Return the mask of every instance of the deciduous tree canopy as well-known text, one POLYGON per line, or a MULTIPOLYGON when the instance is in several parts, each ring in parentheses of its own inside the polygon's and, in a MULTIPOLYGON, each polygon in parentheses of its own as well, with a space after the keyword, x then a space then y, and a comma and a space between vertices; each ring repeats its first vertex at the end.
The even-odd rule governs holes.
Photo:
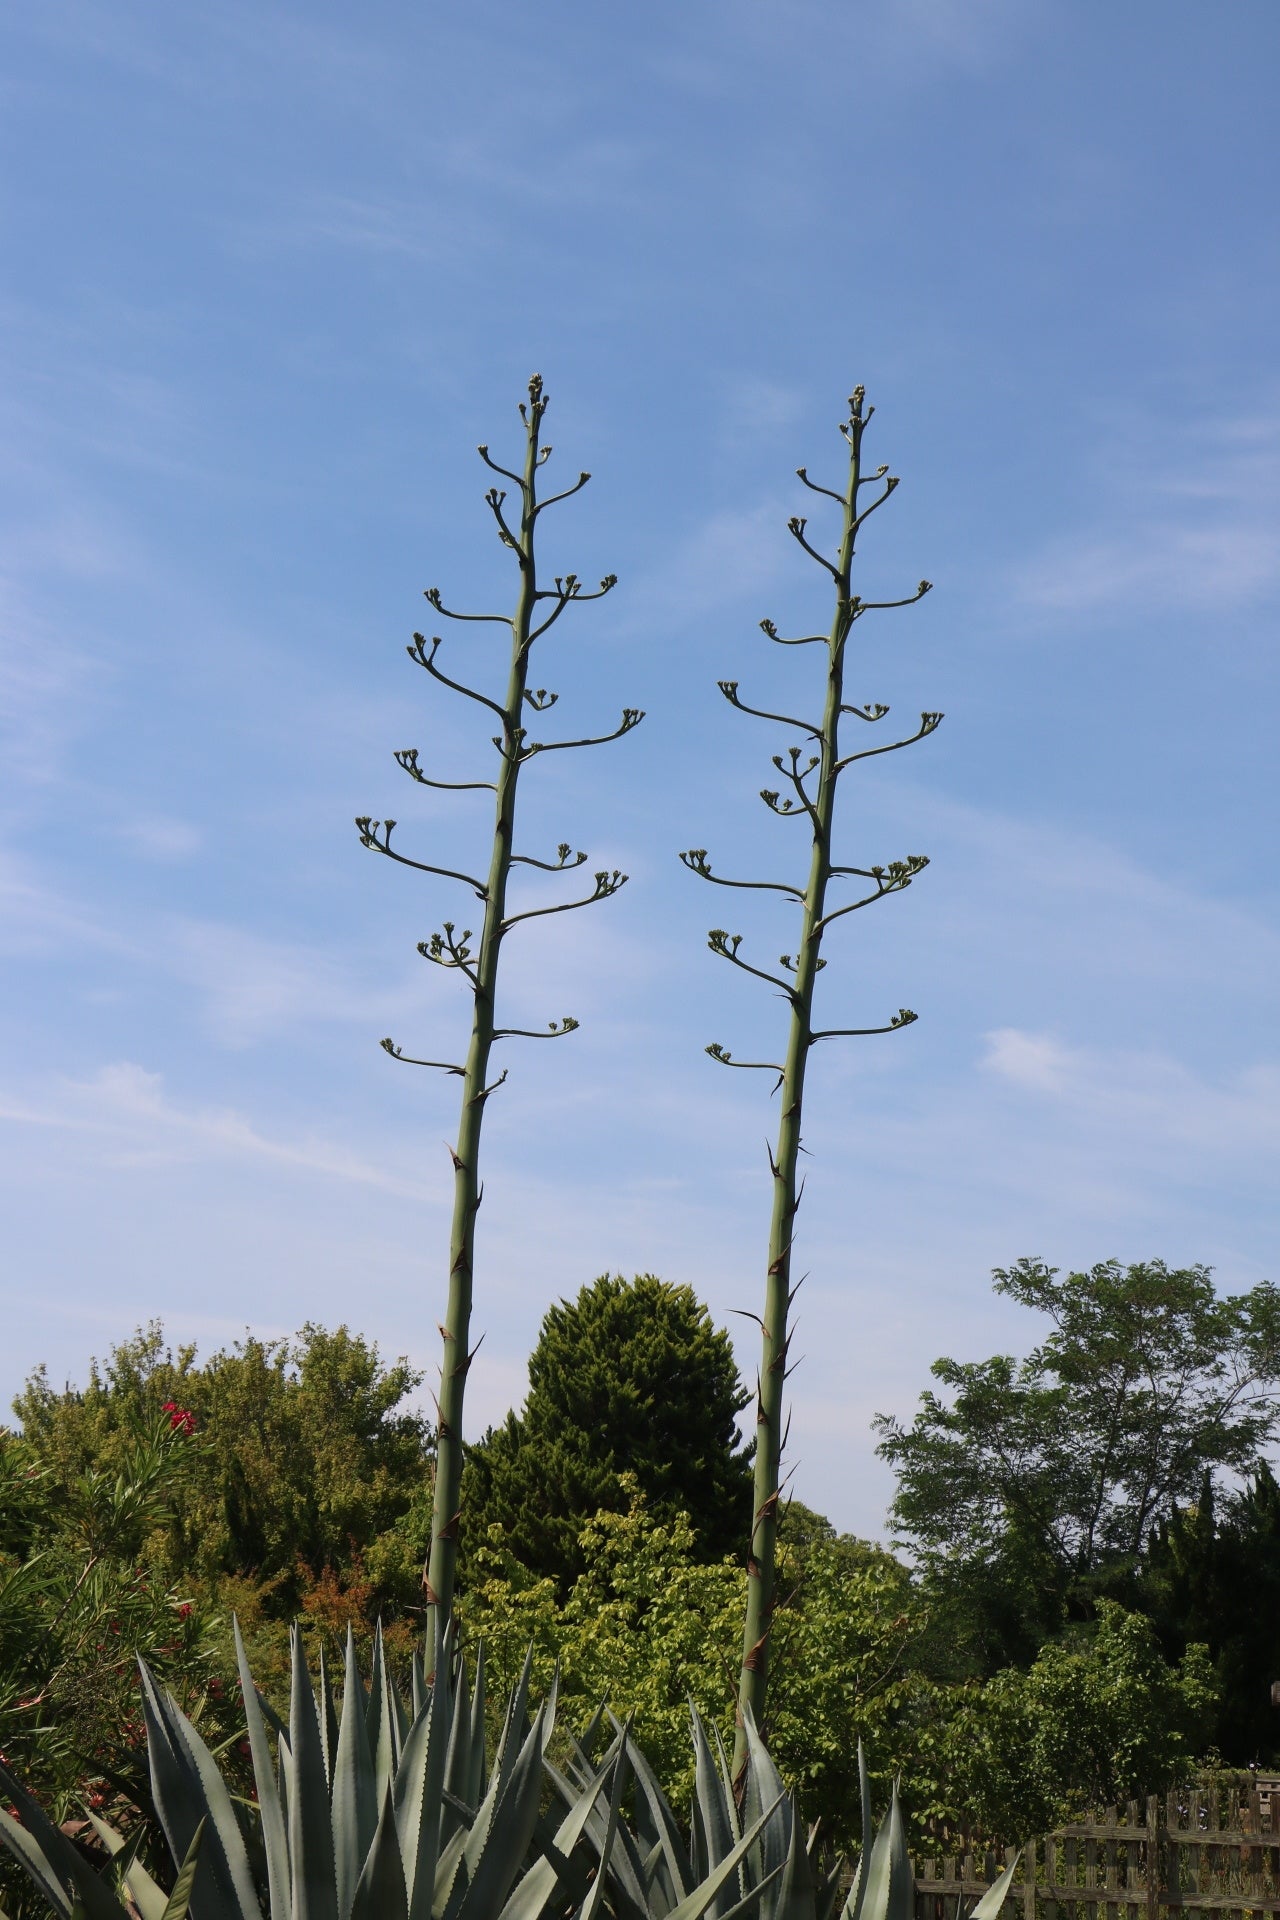
POLYGON ((913 1550, 928 1580, 961 1620, 969 1653, 986 1669, 1026 1659, 1069 1618, 1087 1616, 1101 1592, 1128 1592, 1157 1525, 1198 1496, 1205 1472, 1249 1471, 1276 1430, 1280 1409, 1280 1295, 1269 1283, 1225 1299, 1214 1293, 1208 1268, 1171 1269, 1159 1260, 1125 1267, 1112 1260, 1066 1276, 1034 1259, 994 1273, 997 1291, 1049 1317, 1053 1331, 1023 1362, 1001 1354, 979 1363, 939 1359, 932 1371, 949 1395, 926 1391, 911 1426, 882 1416, 880 1452, 899 1476, 892 1522, 913 1550))

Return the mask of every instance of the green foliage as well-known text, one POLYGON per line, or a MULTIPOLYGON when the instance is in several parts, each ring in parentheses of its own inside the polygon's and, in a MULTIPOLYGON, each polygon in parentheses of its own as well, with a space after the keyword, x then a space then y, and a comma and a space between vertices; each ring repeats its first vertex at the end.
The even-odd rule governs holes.
POLYGON ((686 1805, 689 1785, 688 1703, 723 1730, 732 1724, 731 1653, 739 1621, 743 1576, 729 1561, 704 1565, 696 1555, 695 1536, 683 1514, 669 1521, 654 1518, 633 1481, 630 1508, 623 1514, 601 1510, 582 1532, 583 1571, 561 1602, 553 1579, 534 1575, 503 1545, 499 1526, 491 1527, 487 1543, 474 1554, 474 1575, 457 1611, 467 1637, 482 1642, 496 1679, 506 1680, 518 1669, 528 1645, 534 1646, 534 1687, 545 1689, 559 1663, 561 1698, 569 1715, 583 1721, 605 1700, 623 1718, 634 1718, 637 1736, 670 1794, 686 1805))
POLYGON ((1280 1294, 1267 1284, 1226 1300, 1215 1296, 1207 1268, 1172 1270, 1159 1260, 1123 1268, 1114 1260, 1066 1277, 1034 1260, 995 1273, 996 1291, 1050 1317, 1054 1330, 1021 1364, 1004 1355, 974 1364, 940 1359, 932 1370, 950 1396, 927 1391, 909 1428, 882 1416, 880 1452, 898 1473, 893 1524, 911 1546, 954 1635, 958 1661, 988 1672, 1005 1663, 1025 1664, 1070 1619, 1088 1618, 1102 1594, 1132 1602, 1152 1530, 1198 1492, 1205 1470, 1249 1468, 1276 1429, 1280 1410, 1280 1294))
MULTIPOLYGON (((306 1326, 295 1343, 246 1340, 198 1365, 193 1348, 171 1353, 155 1325, 117 1346, 82 1391, 54 1389, 41 1369, 16 1402, 24 1432, 0 1431, 0 1750, 62 1820, 83 1799, 117 1808, 127 1825, 147 1794, 134 1658, 142 1654, 211 1738, 234 1734, 230 1607, 239 1606, 264 1685, 282 1701, 288 1693, 287 1615, 296 1610, 333 1648, 352 1624, 365 1645, 380 1607, 402 1610, 417 1601, 429 1514, 427 1431, 420 1419, 396 1411, 418 1378, 404 1362, 384 1368, 374 1347, 346 1331, 306 1326)), ((0 1904, 16 1917, 23 1907, 0 1864, 0 1904)), ((390 1636, 402 1645, 408 1630, 401 1624, 390 1636)))
POLYGON ((1276 1765, 1280 1760, 1280 1718, 1269 1697, 1272 1680, 1280 1677, 1280 1489, 1270 1468, 1263 1460, 1248 1485, 1219 1498, 1207 1474, 1197 1503, 1174 1514, 1153 1545, 1142 1599, 1168 1652, 1175 1656, 1195 1641, 1207 1644, 1213 1660, 1219 1703, 1210 1728, 1212 1746, 1238 1764, 1276 1765))
POLYGON ((746 1404, 730 1342, 689 1287, 670 1285, 647 1273, 630 1281, 605 1275, 547 1312, 529 1366, 529 1392, 522 1414, 513 1414, 471 1451, 462 1504, 473 1544, 483 1542, 494 1525, 501 1527, 505 1546, 527 1568, 556 1581, 562 1593, 588 1566, 579 1537, 586 1520, 604 1510, 627 1511, 623 1475, 632 1476, 655 1514, 686 1514, 697 1538, 699 1556, 710 1563, 741 1544, 750 1518, 750 1457, 738 1450, 737 1415, 746 1404))
MULTIPOLYGON (((503 1545, 495 1526, 458 1611, 466 1632, 483 1641, 496 1674, 509 1677, 532 1642, 535 1683, 547 1685, 558 1661, 561 1695, 570 1718, 585 1719, 603 1699, 634 1724, 638 1740, 676 1806, 687 1807, 693 1779, 688 1743, 689 1703, 728 1740, 732 1738, 745 1573, 729 1559, 705 1564, 686 1516, 665 1520, 652 1514, 635 1482, 623 1480, 632 1498, 626 1514, 601 1511, 582 1533, 584 1570, 561 1601, 554 1580, 532 1576, 503 1545)), ((905 1569, 878 1550, 836 1536, 820 1522, 799 1551, 789 1548, 784 1524, 781 1565, 785 1585, 796 1590, 779 1620, 776 1681, 767 1733, 771 1752, 790 1788, 798 1790, 806 1819, 822 1818, 824 1832, 848 1846, 856 1840, 858 1740, 880 1747, 904 1690, 904 1663, 911 1635, 920 1625, 905 1569)))
MULTIPOLYGON (((1149 1621, 1103 1600, 1095 1629, 1046 1645, 1027 1670, 1005 1669, 984 1683, 941 1695, 937 1703, 945 1716, 933 1750, 938 1811, 989 1836, 1016 1843, 1094 1809, 1159 1791, 1187 1773, 1204 1743, 1215 1698, 1211 1664, 1204 1646, 1191 1646, 1175 1666, 1165 1661, 1149 1621)), ((918 1767, 915 1781, 923 1789, 926 1767, 918 1767)))
MULTIPOLYGON (((150 1547, 162 1535, 189 1481, 195 1443, 185 1411, 175 1407, 121 1432, 114 1463, 55 1476, 28 1439, 0 1429, 0 1759, 17 1769, 62 1821, 85 1795, 93 1806, 145 1799, 145 1772, 135 1659, 145 1652, 189 1709, 226 1734, 225 1697, 217 1676, 209 1609, 192 1589, 169 1580, 150 1547)), ((0 1903, 15 1917, 25 1905, 8 1866, 0 1866, 0 1903)))
POLYGON ((822 1820, 823 1830, 847 1850, 862 1838, 854 1822, 859 1803, 858 1750, 862 1741, 884 1770, 878 1781, 887 1793, 895 1767, 897 1731, 928 1626, 928 1618, 907 1569, 883 1549, 836 1531, 823 1521, 807 1541, 788 1510, 779 1532, 779 1588, 785 1600, 775 1618, 767 1734, 774 1757, 809 1818, 822 1820))
POLYGON ((198 1365, 194 1346, 170 1351, 158 1322, 114 1348, 105 1364, 92 1363, 86 1388, 54 1390, 44 1369, 35 1372, 14 1404, 25 1432, 59 1495, 87 1470, 112 1471, 127 1451, 136 1427, 160 1419, 164 1401, 177 1401, 194 1412, 196 1463, 171 1501, 160 1550, 170 1575, 214 1583, 224 1575, 253 1579, 274 1618, 291 1616, 308 1584, 329 1569, 372 1574, 373 1601, 413 1597, 425 1543, 429 1434, 421 1417, 396 1410, 421 1379, 404 1359, 384 1366, 375 1345, 341 1327, 331 1331, 308 1322, 293 1342, 247 1337, 198 1365))

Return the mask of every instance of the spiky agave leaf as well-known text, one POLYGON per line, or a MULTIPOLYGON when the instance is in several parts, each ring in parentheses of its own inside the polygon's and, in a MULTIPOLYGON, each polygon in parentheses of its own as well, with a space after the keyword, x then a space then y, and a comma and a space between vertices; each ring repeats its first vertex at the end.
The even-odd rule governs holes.
MULTIPOLYGON (((744 1834, 742 1838, 714 1871, 710 1874, 670 1911, 669 1920, 702 1920, 702 1916, 708 1913, 722 1888, 729 1884, 740 1863, 757 1841, 779 1802, 766 1808, 759 1818, 744 1834)), ((758 1904, 758 1890, 753 1890, 735 1908, 739 1911, 758 1904)))
POLYGON ((276 1769, 272 1760, 260 1697, 252 1678, 238 1620, 233 1619, 233 1632, 267 1867, 269 1908, 273 1920, 291 1920, 291 1883, 287 1823, 276 1769))
POLYGON ((860 1793, 861 1831, 862 1842, 857 1869, 843 1912, 843 1920, 860 1920, 873 1842, 872 1810, 869 1777, 863 1743, 859 1738, 857 1751, 860 1793))
MULTIPOLYGON (((537 1825, 542 1787, 543 1719, 546 1708, 540 1708, 534 1723, 509 1764, 495 1765, 488 1792, 474 1819, 443 1912, 443 1920, 489 1920, 500 1909, 520 1873, 537 1825)), ((514 1743, 517 1729, 509 1720, 507 1747, 514 1743)), ((437 1881, 435 1912, 440 1910, 441 1887, 437 1881)))
POLYGON ((144 1920, 162 1920, 168 1897, 136 1857, 144 1832, 140 1827, 129 1842, 118 1831, 90 1808, 85 1808, 86 1816, 111 1857, 111 1868, 117 1887, 123 1887, 144 1920))
MULTIPOLYGON (((349 1625, 345 1653, 345 1680, 332 1782, 331 1812, 338 1920, 350 1920, 354 1899, 379 1823, 379 1785, 370 1736, 370 1722, 376 1723, 377 1716, 366 1700, 357 1662, 353 1631, 349 1625)), ((373 1700, 378 1696, 376 1673, 373 1700)))
POLYGON ((636 1836, 645 1860, 649 1886, 654 1892, 665 1895, 665 1905, 659 1907, 654 1903, 656 1914, 660 1916, 677 1907, 691 1892, 693 1883, 690 1864, 673 1811, 653 1771, 641 1749, 637 1746, 632 1755, 632 1765, 637 1785, 636 1808, 636 1836))
POLYGON ((126 1920, 126 1909, 108 1884, 104 1883, 33 1799, 4 1766, 0 1764, 0 1784, 19 1813, 17 1820, 0 1806, 0 1839, 24 1868, 51 1907, 64 1920, 68 1920, 77 1906, 88 1920, 126 1920))
POLYGON ((387 1667, 380 1621, 375 1628, 372 1668, 367 1711, 367 1729, 369 1745, 374 1761, 377 1802, 380 1806, 387 1788, 394 1778, 407 1725, 403 1706, 391 1681, 387 1667))
MULTIPOLYGON (((732 1800, 713 1756, 702 1716, 690 1705, 691 1733, 695 1759, 695 1775, 691 1809, 691 1845, 693 1869, 696 1878, 704 1878, 728 1856, 740 1837, 729 1811, 732 1800)), ((737 1883, 728 1885, 711 1905, 711 1920, 720 1920, 741 1894, 747 1891, 739 1874, 737 1883)))
POLYGON ((1019 1851, 1004 1871, 974 1906, 968 1920, 997 1920, 1012 1885, 1016 1868, 1021 1857, 1019 1851))
POLYGON ((856 1911, 861 1920, 914 1920, 914 1879, 899 1802, 898 1786, 895 1780, 890 1805, 876 1834, 864 1877, 860 1872, 858 1885, 852 1890, 844 1911, 845 1920, 854 1920, 854 1897, 858 1893, 859 1901, 856 1911))
POLYGON ((388 1782, 375 1832, 356 1887, 351 1908, 351 1920, 408 1920, 408 1902, 405 1876, 396 1827, 391 1783, 388 1782))
POLYGON ((186 1920, 191 1901, 205 1828, 205 1824, 202 1820, 197 1827, 190 1846, 177 1875, 173 1889, 163 1909, 161 1920, 186 1920))
MULTIPOLYGON (((544 1756, 544 1774, 568 1813, 566 1824, 575 1819, 579 1807, 588 1808, 582 1837, 597 1861, 597 1874, 607 1879, 617 1920, 661 1920, 651 1898, 652 1876, 647 1873, 638 1842, 623 1821, 612 1822, 594 1797, 612 1775, 615 1763, 624 1758, 629 1779, 633 1755, 629 1726, 619 1731, 597 1765, 589 1761, 581 1741, 570 1740, 575 1754, 570 1763, 570 1779, 563 1778, 553 1763, 544 1756)), ((542 1823, 535 1838, 548 1859, 553 1858, 561 1836, 552 1836, 542 1823)), ((593 1745, 604 1715, 594 1716, 591 1732, 593 1745)), ((663 1912, 675 1902, 666 1900, 663 1912)), ((580 1893, 587 1893, 585 1879, 580 1893)))
POLYGON ((448 1745, 453 1723, 453 1695, 450 1680, 452 1645, 444 1647, 429 1690, 425 1687, 403 1745, 393 1793, 399 1841, 409 1903, 410 1920, 430 1920, 441 1839, 441 1816, 448 1745))
POLYGON ((771 1890, 767 1908, 761 1907, 762 1914, 767 1912, 770 1920, 815 1920, 815 1889, 808 1849, 799 1819, 793 1815, 790 1842, 787 1858, 775 1889, 771 1890))
POLYGON ((160 1691, 146 1663, 140 1660, 143 1711, 147 1734, 152 1801, 174 1860, 185 1860, 200 1822, 206 1822, 200 1862, 199 1906, 202 1920, 259 1920, 260 1909, 245 1840, 228 1787, 203 1740, 170 1693, 160 1691))
POLYGON ((296 1626, 292 1635, 292 1671, 289 1728, 291 1775, 289 1786, 289 1844, 291 1868, 291 1899, 293 1920, 339 1920, 335 1859, 335 1838, 319 1712, 305 1656, 301 1632, 296 1626))
POLYGON ((779 1772, 762 1739, 751 1708, 747 1706, 742 1713, 747 1759, 743 1798, 743 1823, 758 1819, 762 1808, 767 1804, 777 1808, 777 1816, 761 1824, 758 1843, 753 1850, 751 1863, 757 1880, 785 1865, 791 1851, 793 1829, 796 1824, 792 1805, 779 1772))
POLYGON ((106 1871, 100 1876, 4 1767, 0 1765, 0 1781, 22 1817, 18 1820, 0 1808, 0 1837, 23 1866, 55 1911, 69 1920, 130 1920, 130 1914, 109 1879, 124 1885, 142 1920, 186 1920, 205 1831, 205 1821, 198 1822, 170 1895, 166 1895, 136 1859, 141 1833, 129 1841, 90 1812, 90 1819, 112 1855, 106 1871))
MULTIPOLYGON (((604 1768, 573 1805, 551 1838, 542 1845, 542 1857, 528 1870, 503 1907, 500 1920, 541 1920, 554 1902, 560 1902, 567 1891, 573 1899, 591 1898, 594 1888, 604 1889, 610 1878, 602 1868, 611 1860, 612 1842, 618 1831, 618 1813, 628 1777, 621 1748, 612 1766, 604 1768), (605 1821, 604 1840, 597 1853, 601 1863, 592 1880, 589 1868, 576 1864, 575 1857, 579 1844, 600 1811, 598 1802, 606 1785, 612 1783, 605 1821)), ((578 1920, 584 1919, 580 1908, 578 1920)))

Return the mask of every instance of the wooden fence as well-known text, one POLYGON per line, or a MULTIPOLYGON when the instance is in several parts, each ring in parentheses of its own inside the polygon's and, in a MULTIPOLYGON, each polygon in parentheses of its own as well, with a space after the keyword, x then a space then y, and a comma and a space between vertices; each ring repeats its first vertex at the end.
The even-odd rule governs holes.
MULTIPOLYGON (((1066 1827, 1025 1847, 1001 1920, 1039 1920, 1159 1920, 1160 1914, 1280 1914, 1280 1783, 1279 1779, 1170 1792, 1163 1800, 1153 1797, 1066 1827)), ((961 1920, 1013 1856, 1012 1848, 1003 1855, 947 1855, 916 1860, 916 1920, 961 1920)))

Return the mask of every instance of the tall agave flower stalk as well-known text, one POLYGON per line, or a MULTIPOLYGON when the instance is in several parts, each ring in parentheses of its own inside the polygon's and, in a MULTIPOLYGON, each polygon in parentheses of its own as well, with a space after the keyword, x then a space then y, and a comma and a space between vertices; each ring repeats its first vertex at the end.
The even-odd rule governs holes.
POLYGON ((806 883, 725 879, 713 872, 705 849, 692 849, 679 856, 690 869, 712 884, 776 891, 797 904, 800 918, 795 953, 780 956, 781 975, 751 964, 738 953, 742 937, 717 927, 707 937, 712 951, 730 964, 779 989, 791 1012, 783 1061, 740 1061, 717 1042, 706 1049, 720 1064, 775 1073, 782 1102, 775 1149, 770 1153, 773 1193, 763 1317, 761 1360, 757 1388, 753 1518, 747 1559, 748 1580, 734 1765, 739 1772, 747 1759, 750 1718, 763 1725, 770 1627, 775 1598, 775 1568, 790 1312, 793 1303, 792 1252, 795 1218, 801 1195, 798 1175, 806 1070, 811 1049, 824 1040, 895 1031, 915 1021, 915 1013, 903 1008, 883 1026, 817 1029, 814 1009, 824 936, 834 922, 909 886, 928 861, 920 855, 864 867, 836 863, 833 846, 836 794, 841 775, 854 763, 913 744, 934 731, 943 716, 925 712, 916 731, 902 739, 845 752, 841 735, 846 720, 858 729, 876 726, 889 712, 884 705, 845 702, 847 654, 854 627, 870 612, 914 604, 930 590, 927 580, 903 600, 867 602, 851 590, 858 531, 899 485, 884 467, 865 472, 862 439, 873 412, 859 386, 850 398, 848 418, 839 426, 848 446, 847 480, 842 492, 817 484, 798 468, 803 485, 836 505, 841 529, 834 559, 810 542, 804 517, 789 520, 791 535, 834 584, 834 605, 829 632, 785 639, 768 618, 760 623, 769 639, 782 646, 826 647, 825 703, 820 721, 798 719, 746 705, 735 680, 719 682, 721 693, 738 710, 797 730, 805 738, 773 758, 786 790, 764 789, 761 798, 774 815, 808 823, 812 845, 806 883), (850 882, 867 884, 857 898, 829 903, 833 890, 850 882))
POLYGON ((437 662, 442 638, 415 634, 408 654, 433 680, 487 709, 498 721, 496 779, 449 782, 427 775, 414 748, 396 752, 397 763, 418 785, 450 791, 484 789, 496 794, 491 860, 485 878, 406 856, 390 846, 395 821, 356 818, 362 845, 416 871, 457 881, 470 888, 481 907, 479 936, 449 920, 418 947, 425 960, 461 974, 474 1003, 469 1046, 463 1064, 413 1059, 388 1037, 380 1043, 394 1059, 438 1069, 463 1081, 457 1143, 451 1150, 455 1184, 438 1411, 438 1444, 430 1551, 424 1578, 430 1646, 438 1645, 452 1610, 459 1533, 464 1390, 474 1351, 470 1345, 476 1215, 481 1201, 480 1144, 487 1101, 508 1075, 489 1078, 492 1049, 509 1038, 559 1038, 578 1027, 572 1016, 551 1021, 543 1032, 498 1026, 496 1010, 500 958, 505 938, 519 922, 592 904, 616 894, 628 877, 617 871, 596 871, 592 890, 581 898, 514 912, 508 909, 508 887, 516 866, 557 874, 583 866, 588 856, 563 842, 549 861, 514 849, 517 791, 522 770, 537 754, 599 744, 631 732, 644 714, 628 707, 614 731, 594 738, 545 742, 530 739, 524 718, 551 709, 559 695, 529 685, 531 650, 571 605, 604 597, 617 582, 607 574, 594 592, 585 592, 576 573, 555 577, 552 586, 540 586, 535 551, 539 518, 546 508, 582 490, 591 476, 584 472, 564 492, 539 500, 537 480, 552 451, 539 437, 548 402, 541 377, 534 375, 519 409, 525 428, 524 464, 518 473, 497 464, 483 444, 477 450, 487 466, 517 488, 518 508, 507 514, 507 491, 493 485, 485 496, 503 546, 515 556, 519 575, 514 611, 509 615, 462 613, 446 607, 436 587, 425 596, 443 620, 510 627, 511 648, 506 692, 499 700, 444 672, 437 662))

